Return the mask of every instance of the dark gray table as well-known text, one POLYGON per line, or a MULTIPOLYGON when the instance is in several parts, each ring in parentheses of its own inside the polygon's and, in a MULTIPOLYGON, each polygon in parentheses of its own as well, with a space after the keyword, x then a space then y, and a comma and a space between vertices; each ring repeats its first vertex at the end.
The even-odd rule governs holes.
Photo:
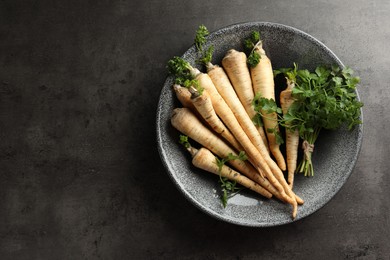
POLYGON ((389 42, 390 38, 390 1, 192 1, 0 1, 0 259, 289 259, 389 259, 390 255, 390 173, 390 146, 388 131, 390 124, 389 96, 390 68, 389 42), (159 94, 166 76, 165 64, 172 56, 181 54, 192 44, 193 32, 202 22, 211 30, 244 21, 271 21, 296 27, 314 36, 326 44, 344 63, 353 67, 362 79, 359 91, 364 104, 364 141, 357 165, 347 183, 331 202, 314 214, 293 224, 272 228, 258 229, 237 226, 217 221, 197 209, 184 198, 172 183, 161 164, 155 141, 155 115, 159 94))

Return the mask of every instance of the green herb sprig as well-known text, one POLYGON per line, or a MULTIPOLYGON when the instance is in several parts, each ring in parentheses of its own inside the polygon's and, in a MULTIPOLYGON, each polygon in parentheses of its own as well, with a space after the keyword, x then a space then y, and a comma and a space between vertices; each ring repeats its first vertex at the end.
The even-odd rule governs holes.
POLYGON ((227 157, 220 159, 217 156, 216 159, 216 163, 219 168, 219 171, 221 171, 223 166, 224 166, 226 162, 233 160, 239 160, 243 161, 248 159, 246 153, 243 151, 239 151, 241 152, 237 155, 233 155, 232 153, 229 153, 227 157))
POLYGON ((206 38, 209 34, 209 32, 205 25, 200 25, 197 30, 196 32, 195 41, 194 39, 196 49, 201 52, 203 51, 203 46, 206 42, 207 41, 206 38))
POLYGON ((179 138, 179 143, 183 145, 184 147, 188 149, 189 148, 191 147, 191 144, 189 143, 188 136, 184 135, 180 135, 179 138))
POLYGON ((262 114, 256 113, 254 117, 252 119, 253 122, 256 126, 263 127, 264 125, 261 115, 262 114))
POLYGON ((174 76, 175 78, 175 84, 178 84, 188 88, 192 86, 197 89, 197 90, 201 96, 203 90, 204 89, 200 87, 199 81, 195 79, 194 73, 195 69, 191 66, 189 62, 185 61, 183 58, 175 56, 172 59, 168 61, 167 66, 168 72, 169 74, 174 76))
POLYGON ((197 63, 205 65, 207 67, 209 63, 211 63, 213 55, 214 50, 214 46, 210 46, 205 51, 203 48, 207 41, 207 36, 210 34, 206 26, 202 25, 200 25, 197 30, 196 33, 194 41, 195 46, 199 57, 196 60, 197 63))
MULTIPOLYGON (((254 109, 257 113, 255 117, 267 117, 267 114, 275 113, 277 114, 277 118, 281 118, 282 110, 281 108, 277 106, 275 100, 262 97, 259 93, 257 94, 256 94, 252 102, 254 109)), ((269 133, 273 133, 274 134, 276 139, 276 143, 280 145, 284 143, 284 140, 278 128, 278 125, 276 125, 275 128, 268 128, 265 130, 269 133)), ((274 120, 273 118, 269 117, 269 119, 274 120)))
POLYGON ((222 194, 221 197, 221 202, 224 208, 226 208, 228 199, 234 196, 240 192, 243 188, 242 186, 238 186, 236 182, 236 181, 231 182, 228 178, 219 176, 221 177, 220 178, 219 182, 221 187, 222 194))
MULTIPOLYGON (((220 175, 219 176, 219 181, 221 188, 222 193, 221 198, 221 202, 224 208, 228 205, 227 204, 228 199, 232 197, 244 188, 241 186, 237 185, 236 181, 231 181, 227 178, 220 175)), ((247 156, 244 151, 241 151, 238 155, 234 155, 230 153, 228 155, 226 158, 220 159, 217 157, 215 157, 217 166, 219 167, 219 172, 221 172, 222 168, 226 162, 233 160, 243 160, 241 161, 247 160, 247 156)))
POLYGON ((255 68, 260 61, 261 57, 255 50, 256 45, 260 42, 260 32, 256 31, 253 31, 249 37, 244 40, 244 48, 248 55, 247 60, 248 65, 253 68, 254 66, 255 68))

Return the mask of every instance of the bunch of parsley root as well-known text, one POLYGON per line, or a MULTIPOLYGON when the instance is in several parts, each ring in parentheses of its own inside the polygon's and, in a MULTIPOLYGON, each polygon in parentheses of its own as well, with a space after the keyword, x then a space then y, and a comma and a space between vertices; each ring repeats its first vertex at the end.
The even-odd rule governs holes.
POLYGON ((356 94, 356 88, 360 78, 353 76, 352 68, 320 65, 313 71, 299 68, 295 62, 290 68, 274 69, 263 47, 263 42, 258 31, 251 32, 243 41, 243 51, 231 49, 225 54, 220 65, 212 63, 214 47, 207 43, 208 29, 202 24, 196 31, 194 43, 196 50, 196 64, 192 64, 180 57, 175 57, 168 61, 167 69, 174 78, 173 89, 182 106, 173 109, 170 124, 180 132, 180 142, 191 155, 193 166, 218 175, 221 188, 221 200, 223 207, 227 206, 228 199, 242 189, 247 188, 267 198, 274 197, 292 206, 292 218, 296 217, 298 209, 304 202, 293 190, 294 174, 299 173, 309 176, 314 176, 314 166, 312 158, 316 141, 322 129, 337 129, 345 125, 351 130, 359 123, 362 104, 356 94), (275 77, 282 77, 284 85, 277 100, 275 96, 275 77), (302 149, 300 162, 298 158, 300 142, 302 149), (285 153, 279 148, 285 142, 285 153), (197 67, 205 68, 203 73, 197 67))

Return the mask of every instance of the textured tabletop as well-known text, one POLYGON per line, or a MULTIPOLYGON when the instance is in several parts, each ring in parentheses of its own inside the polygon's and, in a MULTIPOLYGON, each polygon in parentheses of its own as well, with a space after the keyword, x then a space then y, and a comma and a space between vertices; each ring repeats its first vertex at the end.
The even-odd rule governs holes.
POLYGON ((390 126, 390 110, 388 103, 390 96, 390 54, 388 46, 390 37, 390 2, 385 0, 371 1, 179 1, 118 0, 104 1, 0 1, 0 259, 390 259, 390 173, 390 145, 388 130, 390 126), (194 32, 201 23, 213 31, 229 25, 248 21, 268 21, 292 26, 312 35, 322 42, 361 77, 359 93, 363 102, 364 126, 363 143, 357 163, 348 181, 331 201, 314 214, 291 224, 266 228, 243 227, 219 221, 196 208, 180 193, 167 174, 159 157, 156 141, 156 113, 159 96, 167 75, 166 64, 169 59, 184 52, 192 44, 194 32))

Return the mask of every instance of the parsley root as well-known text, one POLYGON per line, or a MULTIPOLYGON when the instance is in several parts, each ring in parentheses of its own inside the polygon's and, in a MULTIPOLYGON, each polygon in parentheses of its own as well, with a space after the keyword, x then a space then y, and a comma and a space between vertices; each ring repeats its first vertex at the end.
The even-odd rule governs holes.
MULTIPOLYGON (((275 100, 275 96, 274 79, 271 61, 267 56, 262 46, 262 42, 258 41, 253 49, 254 53, 257 53, 260 58, 258 64, 254 66, 250 66, 250 70, 254 92, 267 99, 275 100)), ((264 124, 266 131, 270 150, 276 161, 281 170, 286 170, 286 165, 283 154, 280 150, 280 142, 276 135, 280 135, 277 114, 273 112, 269 113, 266 111, 262 110, 261 113, 264 124)))
POLYGON ((183 87, 177 84, 173 84, 173 89, 175 93, 178 100, 179 100, 183 107, 186 107, 191 109, 194 111, 195 109, 191 101, 191 94, 188 88, 183 87))
MULTIPOLYGON (((286 127, 285 131, 286 137, 286 158, 287 164, 288 176, 287 180, 291 188, 293 187, 294 176, 297 166, 298 153, 299 139, 299 134, 298 129, 289 129, 289 123, 287 123, 285 127, 286 127)), ((292 93, 294 86, 294 82, 287 78, 287 88, 280 93, 280 103, 283 113, 283 115, 287 115, 289 109, 294 102, 294 98, 292 97, 292 93)))

